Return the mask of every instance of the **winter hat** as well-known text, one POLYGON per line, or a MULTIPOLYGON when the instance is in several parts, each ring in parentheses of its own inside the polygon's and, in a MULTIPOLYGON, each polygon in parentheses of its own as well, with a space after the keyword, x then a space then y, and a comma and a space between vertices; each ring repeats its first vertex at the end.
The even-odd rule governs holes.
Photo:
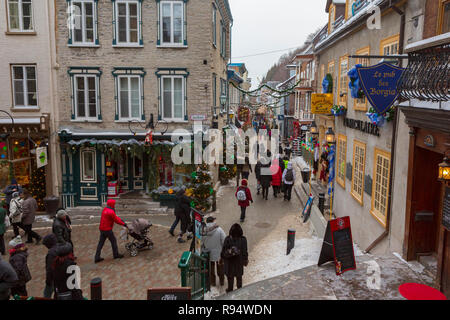
POLYGON ((17 249, 24 246, 24 244, 23 243, 20 235, 18 235, 18 236, 14 238, 9 242, 9 246, 13 248, 13 249, 17 249))
POLYGON ((19 196, 19 192, 13 192, 12 194, 12 198, 20 197, 19 196))
POLYGON ((43 242, 42 243, 49 249, 55 246, 57 242, 57 239, 55 234, 52 233, 47 235, 43 238, 43 242))
POLYGON ((14 178, 12 179, 11 180, 11 185, 17 184, 17 180, 14 178))
POLYGON ((242 183, 243 186, 247 186, 248 185, 248 181, 246 179, 242 179, 241 185, 242 183))
POLYGON ((209 216, 208 218, 207 216, 206 223, 211 223, 215 221, 217 219, 213 216, 209 216))
POLYGON ((56 213, 56 217, 60 219, 63 218, 63 217, 68 215, 67 212, 63 209, 59 209, 56 213))

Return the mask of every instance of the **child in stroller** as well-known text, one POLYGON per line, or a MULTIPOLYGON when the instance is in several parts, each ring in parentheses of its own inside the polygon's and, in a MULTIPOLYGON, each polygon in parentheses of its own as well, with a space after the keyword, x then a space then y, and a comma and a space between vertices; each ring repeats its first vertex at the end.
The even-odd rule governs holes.
POLYGON ((153 243, 149 235, 149 229, 152 225, 149 221, 145 219, 140 218, 130 222, 126 222, 128 228, 124 228, 121 232, 121 238, 124 240, 128 240, 129 235, 133 238, 132 241, 126 244, 125 247, 130 253, 131 256, 134 257, 138 255, 138 251, 146 248, 151 249, 153 248, 153 243))

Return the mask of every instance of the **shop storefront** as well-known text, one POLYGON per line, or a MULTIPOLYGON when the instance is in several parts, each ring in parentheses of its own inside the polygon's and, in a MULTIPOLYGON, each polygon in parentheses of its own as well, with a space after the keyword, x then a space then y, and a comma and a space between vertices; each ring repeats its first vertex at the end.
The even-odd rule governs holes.
POLYGON ((174 165, 171 160, 171 152, 175 143, 171 142, 171 135, 154 135, 152 144, 145 144, 145 135, 128 135, 121 132, 101 133, 94 136, 86 137, 90 133, 76 132, 69 132, 65 130, 60 131, 62 171, 62 198, 64 207, 87 206, 94 206, 104 204, 108 198, 114 198, 124 193, 132 191, 140 191, 149 192, 161 186, 172 187, 188 184, 192 168, 188 165, 174 165))
POLYGON ((0 140, 0 189, 3 190, 6 186, 10 184, 12 178, 16 179, 17 183, 24 188, 30 190, 37 199, 40 209, 43 210, 43 198, 50 192, 52 183, 50 174, 46 174, 49 170, 50 163, 48 159, 49 151, 48 144, 49 134, 48 117, 44 116, 36 118, 14 118, 14 126, 8 118, 0 118, 0 131, 7 136, 0 140), (38 158, 41 157, 45 165, 37 164, 42 161, 38 158), (39 150, 42 154, 37 154, 37 150, 39 150))

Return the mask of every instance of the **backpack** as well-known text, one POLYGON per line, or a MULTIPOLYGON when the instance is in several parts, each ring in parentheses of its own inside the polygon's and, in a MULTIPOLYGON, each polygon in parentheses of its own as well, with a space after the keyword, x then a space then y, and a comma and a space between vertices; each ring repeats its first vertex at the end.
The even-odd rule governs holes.
POLYGON ((285 181, 290 182, 292 182, 294 179, 293 173, 293 169, 288 169, 285 176, 285 181))
POLYGON ((21 202, 15 201, 17 200, 12 200, 16 205, 16 212, 14 212, 13 217, 20 217, 20 219, 19 218, 16 220, 21 220, 22 219, 23 211, 23 203, 21 202))
POLYGON ((242 188, 238 191, 236 196, 239 201, 244 201, 248 198, 246 198, 246 193, 244 189, 242 188))

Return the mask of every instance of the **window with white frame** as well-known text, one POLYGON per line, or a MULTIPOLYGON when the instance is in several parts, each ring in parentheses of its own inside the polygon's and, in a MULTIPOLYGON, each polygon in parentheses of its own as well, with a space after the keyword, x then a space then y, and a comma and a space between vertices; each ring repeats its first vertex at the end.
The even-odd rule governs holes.
POLYGON ((97 32, 96 27, 97 29, 97 13, 96 2, 93 0, 74 0, 69 2, 69 9, 71 14, 70 25, 70 29, 69 44, 84 45, 95 45, 98 41, 97 32))
POLYGON ((161 76, 162 104, 162 116, 164 120, 184 120, 185 86, 185 77, 181 76, 161 76))
POLYGON ((183 1, 161 1, 160 8, 160 15, 161 41, 161 45, 183 45, 184 35, 184 5, 183 1))
POLYGON ((120 45, 137 45, 142 44, 141 39, 141 33, 140 29, 141 19, 141 4, 139 1, 131 0, 116 0, 115 5, 115 43, 113 40, 113 44, 120 45))
POLYGON ((16 108, 30 108, 28 107, 36 108, 38 104, 36 65, 13 65, 11 66, 13 97, 13 106, 16 108))
POLYGON ((217 44, 217 10, 215 5, 213 3, 212 8, 212 35, 213 45, 216 46, 217 44))
POLYGON ((141 94, 142 90, 141 83, 141 76, 137 75, 132 76, 117 76, 119 95, 118 99, 119 115, 119 120, 141 120, 142 114, 141 94))
POLYGON ((74 75, 74 89, 75 95, 74 99, 75 105, 75 120, 97 120, 98 114, 98 77, 95 75, 74 75))
POLYGON ((81 181, 84 182, 94 182, 97 180, 96 177, 96 157, 95 150, 91 149, 83 149, 81 152, 81 181))
POLYGON ((8 27, 10 32, 32 32, 34 27, 33 28, 32 0, 7 0, 8 16, 8 27))

